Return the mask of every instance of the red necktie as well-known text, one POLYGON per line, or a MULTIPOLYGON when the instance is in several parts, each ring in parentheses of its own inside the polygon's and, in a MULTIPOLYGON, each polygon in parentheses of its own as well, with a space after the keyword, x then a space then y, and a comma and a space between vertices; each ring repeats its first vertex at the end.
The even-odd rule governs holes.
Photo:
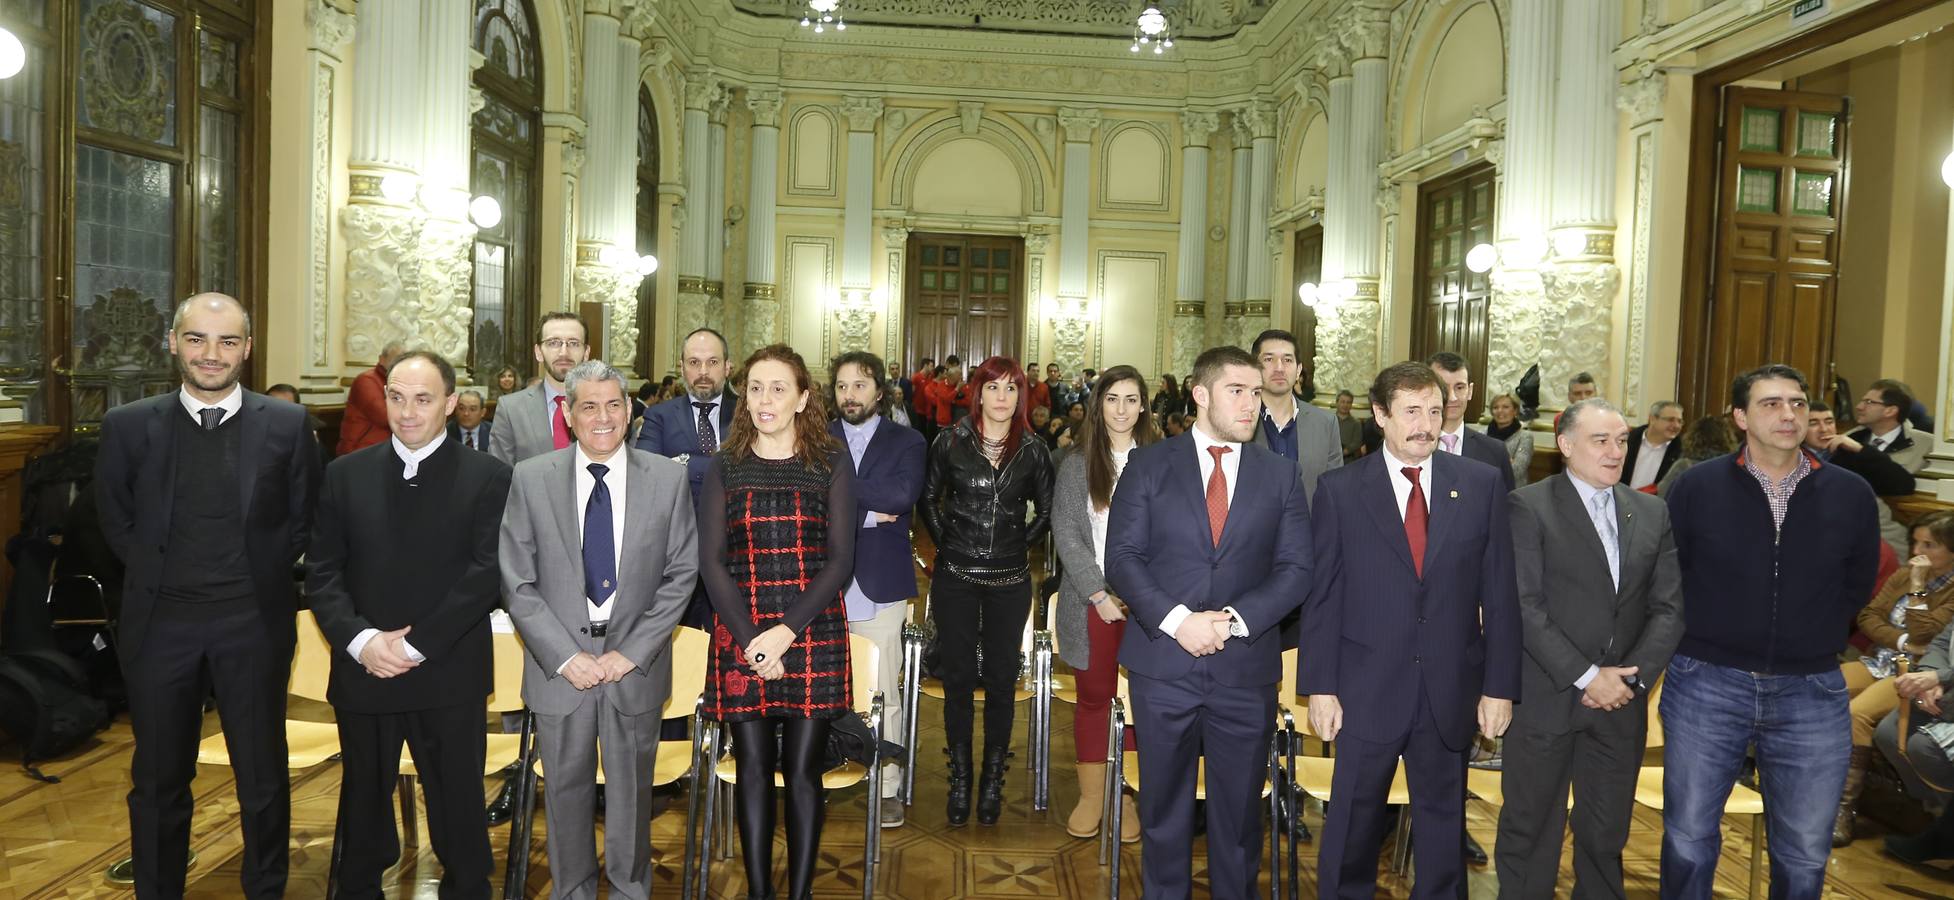
POLYGON ((553 412, 551 416, 554 448, 560 450, 568 447, 571 442, 571 437, 565 416, 565 397, 558 396, 554 398, 553 412))
POLYGON ((1222 467, 1222 457, 1232 449, 1225 446, 1211 446, 1206 449, 1214 459, 1214 465, 1206 486, 1206 503, 1214 543, 1217 547, 1221 539, 1229 505, 1226 479, 1222 467))
POLYGON ((1427 530, 1429 514, 1420 482, 1420 468, 1415 466, 1402 468, 1401 472, 1411 482, 1411 490, 1404 513, 1404 524, 1416 575, 1422 579, 1422 566, 1426 548, 1427 530))

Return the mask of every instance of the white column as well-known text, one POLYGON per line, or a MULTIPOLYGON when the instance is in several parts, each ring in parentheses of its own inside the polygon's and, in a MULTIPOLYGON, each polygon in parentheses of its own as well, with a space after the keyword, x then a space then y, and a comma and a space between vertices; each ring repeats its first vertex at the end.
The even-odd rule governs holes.
POLYGON ((1597 374, 1603 395, 1620 398, 1620 385, 1607 377, 1614 307, 1622 276, 1614 261, 1614 246, 1617 124, 1616 95, 1617 74, 1611 56, 1618 41, 1619 14, 1595 4, 1570 2, 1561 8, 1553 163, 1552 240, 1554 260, 1541 277, 1554 328, 1543 335, 1542 384, 1550 387, 1542 401, 1561 399, 1553 388, 1582 370, 1597 374))
POLYGON ((399 84, 401 72, 418 72, 422 37, 420 5, 412 0, 372 0, 358 7, 359 25, 355 39, 352 126, 349 160, 350 167, 414 172, 420 159, 425 118, 422 93, 399 84))
POLYGON ((344 52, 355 28, 354 17, 325 0, 309 0, 306 7, 310 80, 308 126, 308 145, 311 149, 311 188, 308 192, 307 254, 311 269, 306 280, 306 357, 300 389, 307 401, 330 402, 344 395, 338 384, 339 368, 334 362, 340 342, 335 339, 330 263, 334 248, 332 229, 333 112, 337 93, 343 88, 344 52))
POLYGON ((874 129, 883 112, 884 104, 880 97, 850 96, 843 99, 840 109, 848 121, 848 166, 844 212, 842 277, 840 287, 844 293, 854 292, 859 296, 872 288, 872 210, 875 164, 874 129))
POLYGON ((677 337, 706 325, 708 301, 704 284, 708 252, 708 223, 711 218, 709 143, 709 108, 722 90, 710 72, 685 83, 684 129, 681 147, 686 193, 684 205, 674 210, 680 220, 680 250, 677 273, 678 300, 676 314, 677 337))
POLYGON ((1102 120, 1101 111, 1091 108, 1060 108, 1059 123, 1065 134, 1063 161, 1058 294, 1062 310, 1067 300, 1082 301, 1088 297, 1088 233, 1090 185, 1091 141, 1102 120))
POLYGON ((577 212, 580 266, 587 262, 595 263, 596 249, 613 241, 616 211, 622 200, 615 191, 619 152, 618 134, 625 124, 615 117, 616 95, 623 85, 618 70, 619 60, 615 52, 598 52, 598 48, 611 48, 619 36, 620 20, 607 15, 592 13, 584 15, 584 47, 591 51, 583 54, 583 90, 586 155, 582 182, 584 186, 577 212))
POLYGON ((747 223, 745 281, 743 296, 744 337, 749 351, 778 340, 778 309, 775 280, 775 249, 776 187, 778 163, 778 119, 783 95, 778 88, 754 88, 747 91, 746 103, 753 116, 750 140, 750 162, 747 223))
POLYGON ((1269 220, 1273 199, 1276 147, 1275 136, 1276 117, 1272 102, 1259 98, 1245 110, 1252 134, 1247 233, 1243 236, 1247 252, 1242 330, 1242 342, 1247 345, 1258 334, 1269 327, 1273 294, 1272 287, 1274 260, 1269 233, 1269 220))
POLYGON ((1344 176, 1349 153, 1346 137, 1350 129, 1352 80, 1347 66, 1337 52, 1330 50, 1319 54, 1319 64, 1328 76, 1328 124, 1329 145, 1327 149, 1326 183, 1324 189, 1324 239, 1321 285, 1337 284, 1343 278, 1347 223, 1343 215, 1349 189, 1344 176))
POLYGON ((704 208, 707 250, 704 287, 709 299, 706 310, 706 324, 725 333, 724 272, 727 247, 726 212, 726 119, 733 87, 728 86, 717 95, 708 110, 708 134, 707 149, 709 170, 707 189, 707 204, 704 208))
MULTIPOLYGON (((1650 65, 1636 79, 1623 86, 1616 103, 1628 115, 1631 126, 1631 163, 1634 174, 1630 266, 1625 275, 1629 297, 1627 329, 1622 344, 1624 374, 1621 395, 1624 409, 1645 410, 1651 402, 1673 394, 1673 382, 1664 382, 1660 391, 1651 391, 1649 382, 1665 376, 1651 374, 1647 366, 1654 343, 1649 331, 1653 309, 1650 290, 1651 262, 1650 252, 1657 213, 1658 163, 1667 75, 1650 65)), ((1943 340, 1947 340, 1947 330, 1943 328, 1943 340)))
POLYGON ((1224 315, 1228 324, 1223 327, 1226 340, 1233 341, 1247 290, 1247 264, 1249 257, 1250 206, 1253 132, 1247 121, 1244 109, 1235 109, 1231 116, 1232 151, 1231 156, 1230 223, 1228 245, 1228 266, 1224 315))
POLYGON ((1496 226, 1500 257, 1490 276, 1488 359, 1483 383, 1494 393, 1512 389, 1528 368, 1539 362, 1545 301, 1539 266, 1548 248, 1547 231, 1552 219, 1555 124, 1555 88, 1560 0, 1512 0, 1505 132, 1499 156, 1499 188, 1496 226))
MULTIPOLYGON (((631 255, 634 262, 636 254, 636 207, 638 203, 655 203, 656 197, 637 197, 638 142, 636 129, 640 75, 639 62, 642 51, 642 40, 627 31, 619 34, 616 42, 617 64, 617 89, 614 95, 613 115, 619 124, 616 130, 618 196, 611 233, 614 244, 631 255)), ((628 289, 635 305, 635 282, 628 289)))
MULTIPOLYGON (((1376 202, 1378 179, 1377 167, 1382 159, 1388 64, 1382 55, 1357 58, 1352 64, 1350 140, 1346 179, 1350 187, 1350 202, 1345 211, 1351 218, 1345 262, 1345 278, 1368 279, 1373 285, 1381 275, 1381 232, 1376 202)), ((1360 284, 1360 292, 1367 290, 1360 284)))
POLYGON ((1324 284, 1332 287, 1331 301, 1318 305, 1318 345, 1316 380, 1318 391, 1363 390, 1377 370, 1381 279, 1385 275, 1382 257, 1377 165, 1381 160, 1386 93, 1389 11, 1366 5, 1351 5, 1330 25, 1335 45, 1318 50, 1318 67, 1330 73, 1332 160, 1326 192, 1326 251, 1324 284))
POLYGON ((419 86, 423 94, 422 202, 438 218, 466 220, 470 183, 471 120, 470 99, 470 10, 459 3, 433 3, 422 5, 422 38, 417 44, 420 67, 419 86))
POLYGON ((1205 266, 1206 262, 1209 141, 1218 127, 1218 114, 1212 111, 1185 110, 1181 116, 1183 148, 1181 170, 1182 185, 1178 253, 1178 287, 1174 310, 1171 367, 1174 372, 1184 373, 1190 370, 1205 341, 1205 266))

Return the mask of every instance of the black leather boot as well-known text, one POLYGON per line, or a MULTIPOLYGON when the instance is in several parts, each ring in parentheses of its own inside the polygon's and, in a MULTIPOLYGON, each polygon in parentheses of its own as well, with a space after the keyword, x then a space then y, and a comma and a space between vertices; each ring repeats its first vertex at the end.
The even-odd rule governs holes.
POLYGON ((948 757, 948 790, 946 804, 946 813, 950 826, 961 826, 967 823, 971 810, 972 767, 971 744, 966 743, 946 748, 944 752, 948 757))
POLYGON ((1007 769, 1006 760, 1012 754, 1004 747, 987 747, 984 754, 977 806, 978 821, 983 825, 994 825, 1000 816, 1004 786, 1004 774, 1007 769))

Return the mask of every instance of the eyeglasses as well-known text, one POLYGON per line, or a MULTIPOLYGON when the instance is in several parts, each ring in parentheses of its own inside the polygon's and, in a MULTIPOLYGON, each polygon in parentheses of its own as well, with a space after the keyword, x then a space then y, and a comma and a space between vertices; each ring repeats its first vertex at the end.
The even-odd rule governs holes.
POLYGON ((586 346, 583 341, 557 338, 541 341, 540 345, 544 348, 553 352, 567 349, 574 352, 582 349, 586 346))

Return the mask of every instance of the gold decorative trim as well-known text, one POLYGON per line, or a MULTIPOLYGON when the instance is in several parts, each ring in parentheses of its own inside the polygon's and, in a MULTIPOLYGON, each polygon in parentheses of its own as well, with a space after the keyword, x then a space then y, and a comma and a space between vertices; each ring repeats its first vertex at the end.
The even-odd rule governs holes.
POLYGON ((724 286, 722 281, 702 281, 702 292, 709 296, 716 298, 723 298, 724 294, 724 286))
POLYGON ((1377 302, 1380 295, 1380 281, 1369 279, 1359 279, 1355 281, 1356 293, 1355 300, 1362 301, 1377 302))
POLYGON ((776 298, 776 286, 769 283, 749 283, 744 284, 744 299, 749 300, 770 301, 776 298))
POLYGON ((1178 301, 1173 306, 1173 315, 1178 316, 1205 316, 1205 304, 1201 301, 1178 301))
POLYGON ((372 174, 360 173, 352 173, 349 177, 349 198, 358 199, 382 198, 380 186, 381 182, 381 176, 372 174))
POLYGON ((1240 318, 1246 314, 1246 304, 1238 301, 1225 302, 1223 308, 1223 314, 1225 318, 1240 318))
POLYGON ((1267 316, 1271 314, 1271 305, 1269 301, 1248 301, 1244 303, 1244 311, 1247 316, 1267 316))
POLYGON ((704 279, 697 276, 679 276, 677 280, 677 289, 680 293, 695 294, 701 294, 706 292, 704 279))

